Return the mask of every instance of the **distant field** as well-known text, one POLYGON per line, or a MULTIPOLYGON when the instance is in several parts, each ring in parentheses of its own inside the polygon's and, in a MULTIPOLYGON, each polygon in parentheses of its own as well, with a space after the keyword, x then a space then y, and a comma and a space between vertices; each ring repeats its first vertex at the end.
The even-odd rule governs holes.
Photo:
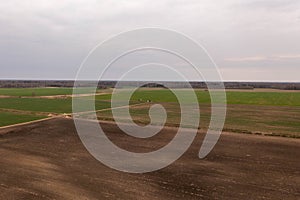
MULTIPOLYGON (((40 116, 40 113, 44 113, 45 116, 49 113, 57 114, 68 113, 72 112, 72 97, 62 98, 42 98, 43 96, 72 95, 73 89, 71 88, 0 88, 0 96, 9 96, 9 98, 5 97, 0 98, 0 109, 3 109, 0 112, 0 126, 4 126, 19 123, 30 121, 43 118, 44 116, 40 116), (24 114, 24 111, 28 113, 28 112, 32 113, 28 115, 24 114), (35 115, 35 113, 39 113, 39 116, 35 115), (41 96, 41 98, 38 97, 41 96)), ((110 103, 107 101, 96 101, 96 108, 97 110, 111 107, 110 106, 110 103)), ((83 104, 91 100, 87 99, 83 99, 82 102, 83 104)), ((87 91, 88 87, 83 90, 87 91)))
POLYGON ((279 106, 300 106, 300 92, 237 92, 229 91, 231 92, 227 92, 227 98, 228 104, 239 104, 254 105, 258 105, 279 106))
MULTIPOLYGON (((227 103, 230 104, 262 105, 279 106, 300 106, 300 92, 289 92, 285 91, 267 92, 255 92, 250 90, 240 91, 241 90, 235 91, 231 90, 226 92, 227 96, 227 103)), ((72 94, 72 88, 0 88, 0 95, 13 96, 19 97, 20 96, 29 97, 33 95, 36 96, 68 95, 72 94)), ((135 92, 131 99, 135 101, 143 100, 142 101, 150 100, 153 102, 177 102, 176 96, 169 90, 165 89, 157 89, 153 90, 147 89, 142 89, 135 92)), ((210 99, 209 92, 202 90, 196 90, 197 95, 199 103, 210 103, 210 99)), ((111 96, 110 94, 106 94, 102 95, 97 95, 95 100, 110 100, 111 96)), ((178 90, 185 95, 185 90, 178 90)), ((27 102, 23 98, 22 101, 27 102)), ((38 106, 34 101, 35 106, 38 106)), ((58 101, 63 103, 64 105, 63 101, 58 101)), ((188 99, 188 95, 186 98, 188 99)))
POLYGON ((59 95, 68 95, 72 94, 73 90, 72 88, 0 88, 0 95, 15 96, 42 96, 59 95))
MULTIPOLYGON (((251 92, 243 91, 245 92, 237 91, 239 92, 233 91, 226 91, 227 99, 227 104, 235 104, 258 105, 291 106, 300 106, 300 93, 296 93, 292 92, 291 93, 283 92, 282 93, 278 92, 251 92)), ((162 90, 160 91, 143 91, 137 92, 135 97, 136 99, 141 98, 146 98, 153 99, 153 101, 172 102, 176 102, 176 96, 172 95, 170 91, 166 90, 162 90)), ((210 103, 210 99, 209 92, 203 91, 196 91, 199 103, 210 103)))
MULTIPOLYGON (((226 92, 228 105, 227 116, 224 130, 235 132, 276 135, 292 137, 300 137, 300 92, 275 90, 277 91, 230 90, 226 92)), ((12 96, 8 98, 0 98, 0 109, 7 109, 4 111, 0 111, 0 126, 39 119, 34 114, 39 112, 48 113, 72 113, 72 97, 51 99, 41 98, 37 96, 65 95, 72 94, 72 88, 23 88, 21 89, 0 89, 0 95, 12 96), (21 115, 14 113, 10 113, 8 109, 23 111, 32 111, 34 115, 21 115), (33 91, 36 98, 31 97, 33 91), (19 98, 23 96, 26 98, 19 98)), ((168 116, 167 123, 168 126, 178 126, 180 122, 180 111, 178 105, 176 96, 170 90, 164 89, 141 89, 136 91, 131 98, 130 104, 145 103, 139 106, 130 108, 131 114, 135 122, 143 124, 149 123, 149 119, 148 114, 150 105, 153 103, 160 103, 166 108, 168 116), (151 99, 151 104, 146 101, 151 99)), ((202 90, 196 90, 196 92, 201 111, 201 122, 200 127, 204 129, 207 128, 210 120, 210 99, 209 92, 202 90)), ((106 93, 96 96, 96 110, 110 108, 111 94, 106 94, 112 90, 103 90, 98 92, 106 93)), ((98 112, 99 119, 106 120, 113 120, 110 110, 98 112)), ((89 95, 80 97, 83 105, 93 99, 89 95)), ((189 100, 186 90, 182 89, 179 92, 185 95, 185 99, 189 100)), ((118 94, 122 101, 122 92, 118 94)))
MULTIPOLYGON (((73 88, 0 88, 0 95, 15 96, 22 96, 26 97, 39 96, 44 96, 63 95, 71 95, 73 92, 73 88)), ((84 88, 83 91, 92 93, 94 91, 90 88, 84 88)), ((102 90, 99 90, 96 92, 100 91, 102 90)))
MULTIPOLYGON (((284 91, 282 92, 278 91, 274 92, 256 92, 250 91, 245 90, 245 91, 226 91, 227 99, 227 103, 230 104, 260 105, 277 106, 300 106, 300 92, 288 92, 284 91)), ((144 101, 150 100, 153 102, 177 102, 177 98, 171 91, 166 89, 162 89, 158 90, 159 89, 152 90, 146 89, 137 90, 133 95, 131 99, 135 101, 141 100, 144 101)), ((202 90, 196 90, 197 95, 199 103, 210 103, 210 97, 209 92, 202 90)), ((97 100, 109 100, 111 95, 101 95, 96 97, 97 100)), ((181 93, 186 94, 185 90, 180 90, 181 93)), ((188 101, 188 96, 186 96, 186 97, 188 101)))
MULTIPOLYGON (((0 108, 13 109, 25 111, 49 112, 52 113, 71 113, 72 111, 72 98, 60 99, 54 99, 32 98, 0 98, 0 108)), ((96 108, 97 110, 110 107, 110 103, 105 101, 96 101, 96 108)), ((83 104, 90 100, 83 100, 82 102, 83 104)))
MULTIPOLYGON (((289 137, 300 137, 300 92, 294 92, 278 91, 274 92, 232 91, 227 91, 227 116, 224 128, 224 130, 235 132, 254 134, 277 135, 289 137)), ((167 110, 168 118, 166 124, 170 126, 178 126, 180 123, 180 111, 176 97, 171 91, 163 89, 158 90, 140 89, 130 98, 135 101, 140 101, 145 102, 150 99, 154 103, 162 103, 167 110)), ((201 111, 201 120, 200 127, 207 130, 211 115, 210 108, 210 100, 209 93, 202 90, 197 90, 197 95, 201 111)), ((131 108, 130 110, 132 117, 136 123, 147 124, 151 121, 148 116, 150 105, 146 106, 144 105, 131 108)), ((98 112, 99 119, 106 120, 113 120, 111 111, 107 110, 108 111, 98 112)), ((129 120, 121 117, 124 122, 129 120)), ((97 99, 101 99, 103 97, 98 95, 97 99)), ((186 91, 182 90, 183 94, 186 91)), ((104 98, 107 99, 108 95, 104 98)))
POLYGON ((30 111, 46 112, 63 113, 67 113, 71 111, 72 107, 72 100, 71 98, 65 99, 49 99, 29 98, 0 98, 0 108, 12 109, 30 111))

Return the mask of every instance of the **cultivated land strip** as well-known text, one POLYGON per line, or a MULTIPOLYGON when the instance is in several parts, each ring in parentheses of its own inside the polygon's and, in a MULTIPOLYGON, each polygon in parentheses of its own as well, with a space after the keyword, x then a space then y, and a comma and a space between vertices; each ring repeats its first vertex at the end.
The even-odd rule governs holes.
MULTIPOLYGON (((240 199, 289 200, 298 199, 300 194, 299 159, 300 153, 299 149, 300 141, 287 138, 278 138, 226 133, 222 135, 212 152, 204 159, 200 160, 197 155, 205 134, 197 134, 193 144, 183 156, 171 165, 158 171, 142 174, 132 174, 116 171, 104 165, 89 154, 78 137, 73 121, 69 119, 57 118, 37 123, 23 126, 0 130, 0 155, 4 155, 0 161, 0 199, 7 199, 71 199, 136 199, 137 195, 141 200, 164 199, 168 200, 187 199, 240 199)), ((147 141, 127 136, 113 123, 100 123, 106 134, 116 145, 134 152, 149 152, 165 146, 174 137, 175 131, 165 129, 147 141)))

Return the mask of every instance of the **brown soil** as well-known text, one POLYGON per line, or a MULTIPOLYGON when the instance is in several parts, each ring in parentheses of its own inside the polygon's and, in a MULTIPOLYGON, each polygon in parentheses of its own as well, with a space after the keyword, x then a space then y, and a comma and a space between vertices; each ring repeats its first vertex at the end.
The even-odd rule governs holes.
MULTIPOLYGON (((300 140, 283 138, 278 138, 250 135, 224 133, 216 146, 209 156, 202 160, 197 157, 199 149, 204 134, 199 133, 192 146, 181 158, 171 165, 159 171, 142 174, 130 174, 116 171, 107 167, 96 160, 86 151, 78 137, 72 119, 57 118, 52 120, 11 128, 0 130, 0 199, 145 199, 149 200, 158 199, 300 199, 300 140)), ((164 130, 159 134, 147 140, 132 138, 124 134, 112 123, 104 123, 103 127, 112 141, 123 148, 138 152, 150 151, 163 146, 174 136, 174 130, 168 129, 164 130)))

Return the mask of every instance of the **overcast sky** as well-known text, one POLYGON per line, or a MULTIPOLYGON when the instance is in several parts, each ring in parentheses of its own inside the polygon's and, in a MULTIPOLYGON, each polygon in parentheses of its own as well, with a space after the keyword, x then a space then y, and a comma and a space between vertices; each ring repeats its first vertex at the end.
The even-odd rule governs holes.
POLYGON ((172 29, 188 35, 206 48, 218 66, 224 80, 271 81, 300 81, 300 0, 294 0, 228 0, 224 1, 200 0, 161 0, 157 1, 149 0, 66 0, 14 0, 6 1, 2 0, 0 4, 0 79, 73 79, 82 61, 95 46, 112 35, 128 30, 145 27, 156 27, 172 29))

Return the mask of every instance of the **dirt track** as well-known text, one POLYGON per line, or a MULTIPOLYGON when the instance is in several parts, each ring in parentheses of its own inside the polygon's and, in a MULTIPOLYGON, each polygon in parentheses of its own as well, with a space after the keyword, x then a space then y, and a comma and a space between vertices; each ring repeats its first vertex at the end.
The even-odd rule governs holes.
MULTIPOLYGON (((199 160, 197 156, 204 134, 199 134, 190 149, 177 161, 168 167, 160 171, 143 174, 127 174, 110 169, 94 159, 84 148, 77 136, 72 119, 55 119, 25 126, 0 130, 0 199, 293 199, 300 199, 300 140, 292 139, 224 133, 214 149, 205 160, 199 160)), ((151 151, 165 145, 174 136, 174 131, 166 130, 148 140, 134 139, 121 133, 112 123, 103 125, 109 136, 118 146, 137 152, 151 151)))

